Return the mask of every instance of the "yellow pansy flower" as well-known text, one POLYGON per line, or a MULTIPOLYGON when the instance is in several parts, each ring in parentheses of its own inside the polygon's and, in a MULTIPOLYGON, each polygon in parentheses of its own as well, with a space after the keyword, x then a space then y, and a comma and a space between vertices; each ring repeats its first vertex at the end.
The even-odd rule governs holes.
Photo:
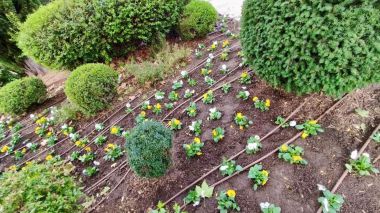
POLYGON ((25 149, 27 148, 24 148, 20 151, 24 154, 25 154, 27 150, 25 149))
POLYGON ((8 151, 9 149, 10 148, 6 145, 2 147, 0 151, 2 152, 0 153, 4 153, 8 151))
POLYGON ((111 128, 111 134, 117 134, 119 132, 119 128, 114 126, 114 127, 111 128))
POLYGON ((188 144, 186 144, 186 148, 187 150, 191 148, 192 147, 188 144))
POLYGON ((158 102, 155 106, 156 109, 161 109, 161 106, 158 102))
POLYGON ((244 117, 243 116, 242 113, 238 112, 240 113, 237 113, 236 117, 240 119, 244 117))
POLYGON ((263 176, 269 177, 267 176, 269 176, 269 172, 266 170, 262 170, 261 172, 263 176))
POLYGON ((53 156, 50 154, 46 156, 45 159, 47 161, 49 161, 53 159, 53 156))
POLYGON ((215 138, 218 134, 216 130, 213 130, 212 133, 212 134, 215 138))
POLYGON ((175 125, 180 125, 181 123, 181 121, 177 119, 175 119, 174 122, 175 125))
POLYGON ((147 107, 148 110, 152 109, 152 107, 153 106, 149 105, 147 107))
POLYGON ((17 170, 17 166, 15 165, 13 165, 8 168, 10 171, 16 171, 17 170))
POLYGON ((196 155, 198 156, 202 155, 202 152, 197 152, 196 155))
POLYGON ((267 183, 267 179, 265 180, 263 180, 262 185, 265 185, 267 183))
POLYGON ((230 43, 228 40, 224 40, 226 41, 223 41, 222 47, 224 48, 228 46, 230 43))
POLYGON ((256 96, 252 98, 253 103, 254 102, 258 101, 258 97, 256 96))
POLYGON ((146 112, 145 111, 141 111, 140 114, 140 115, 145 117, 146 116, 146 112))
POLYGON ((243 126, 239 126, 239 129, 242 130, 245 128, 243 126))
POLYGON ((280 149, 282 152, 286 152, 288 150, 288 146, 286 144, 282 144, 284 145, 281 145, 280 149))
POLYGON ((201 141, 199 137, 195 137, 194 140, 194 142, 199 144, 200 142, 201 144, 201 141))
POLYGON ((236 196, 236 191, 232 189, 231 189, 226 192, 227 196, 231 198, 235 198, 236 196))
POLYGON ((266 107, 270 107, 271 103, 272 102, 268 99, 266 99, 265 104, 266 107))
POLYGON ((249 72, 246 71, 242 72, 241 77, 241 78, 245 78, 248 77, 248 73, 249 72))
POLYGON ((317 123, 317 121, 315 120, 311 120, 307 122, 312 125, 318 124, 317 123))
POLYGON ((85 151, 87 152, 91 152, 91 147, 87 146, 86 148, 85 146, 85 151))
POLYGON ((309 135, 307 132, 303 131, 301 135, 301 137, 302 139, 306 139, 309 135))
POLYGON ((53 133, 49 131, 46 135, 47 137, 51 137, 53 134, 53 133))
POLYGON ((303 159, 301 156, 297 155, 293 156, 292 155, 292 160, 296 162, 298 161, 302 161, 303 159))
POLYGON ((82 146, 82 142, 80 141, 76 141, 75 144, 76 146, 81 147, 82 146))

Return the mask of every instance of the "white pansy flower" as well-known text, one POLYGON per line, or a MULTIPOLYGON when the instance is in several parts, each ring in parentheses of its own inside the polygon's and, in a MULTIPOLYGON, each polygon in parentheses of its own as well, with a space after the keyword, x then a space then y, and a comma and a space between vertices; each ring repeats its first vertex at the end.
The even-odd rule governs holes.
POLYGON ((363 153, 362 155, 368 158, 370 158, 370 155, 367 153, 363 153))
POLYGON ((26 146, 29 150, 31 148, 33 144, 29 142, 29 143, 26 144, 26 146))
POLYGON ((247 91, 244 91, 245 95, 248 96, 251 94, 247 91))
POLYGON ((227 65, 223 64, 222 67, 223 70, 226 70, 227 69, 227 65))
POLYGON ((269 208, 270 204, 269 202, 263 202, 265 203, 260 203, 260 208, 263 209, 269 208))
POLYGON ((218 44, 218 41, 214 41, 213 44, 216 45, 218 44))
POLYGON ((36 116, 34 114, 30 114, 30 119, 35 119, 36 116))
POLYGON ((209 63, 211 63, 212 59, 210 58, 208 58, 206 62, 209 63))
POLYGON ((184 70, 185 71, 181 71, 181 76, 184 78, 188 76, 188 72, 184 70))
POLYGON ((253 137, 258 140, 260 140, 260 136, 256 135, 253 137))
POLYGON ((41 146, 46 146, 47 142, 47 140, 45 139, 41 142, 41 146))
POLYGON ((241 63, 240 62, 239 67, 243 67, 243 63, 241 63))
POLYGON ((144 102, 144 104, 149 105, 150 103, 150 101, 148 100, 144 102))
POLYGON ((247 145, 247 149, 252 150, 257 149, 258 145, 257 143, 250 143, 247 145))
POLYGON ((225 165, 224 165, 220 167, 220 171, 224 171, 229 167, 225 165))
POLYGON ((98 131, 103 129, 103 125, 104 124, 98 123, 96 124, 95 125, 95 129, 98 131))
POLYGON ((326 189, 326 187, 320 184, 317 184, 318 190, 323 191, 327 190, 326 189))
POLYGON ((292 127, 296 126, 297 124, 298 123, 294 120, 293 120, 289 122, 289 126, 292 127))
POLYGON ((126 105, 127 108, 130 108, 131 106, 130 102, 129 104, 128 102, 126 105))
POLYGON ((210 113, 214 113, 218 110, 216 108, 213 108, 209 109, 210 113))
POLYGON ((100 164, 101 163, 97 161, 93 161, 94 165, 99 166, 100 164))
POLYGON ((67 129, 68 127, 68 125, 67 124, 63 124, 61 127, 61 129, 67 129))
POLYGON ((214 59, 214 56, 211 52, 208 57, 210 59, 214 59))
POLYGON ((359 156, 358 157, 358 152, 359 151, 355 150, 351 152, 350 158, 354 160, 356 160, 359 156))
POLYGON ((243 85, 242 89, 245 90, 248 88, 244 86, 243 85))

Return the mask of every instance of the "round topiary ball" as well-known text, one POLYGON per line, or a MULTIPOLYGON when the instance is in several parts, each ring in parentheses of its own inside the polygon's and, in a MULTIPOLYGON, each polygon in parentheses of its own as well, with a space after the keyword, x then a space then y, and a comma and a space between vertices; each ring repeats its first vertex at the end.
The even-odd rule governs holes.
POLYGON ((89 114, 91 115, 107 107, 111 101, 117 93, 118 79, 118 73, 108 66, 101 64, 85 64, 75 69, 71 74, 67 80, 65 86, 65 92, 67 96, 70 101, 81 109, 85 114, 89 114))
POLYGON ((164 125, 158 122, 154 121, 146 121, 136 126, 127 136, 126 139, 126 148, 128 156, 129 163, 131 167, 139 176, 151 178, 152 177, 158 177, 163 176, 169 167, 171 162, 170 150, 172 146, 172 134, 171 130, 167 129, 164 125))
POLYGON ((322 91, 328 95, 339 96, 356 88, 362 87, 374 82, 380 82, 380 8, 375 1, 291 1, 287 0, 267 1, 246 0, 243 6, 241 40, 244 53, 250 64, 256 71, 259 76, 275 87, 281 87, 286 90, 302 94, 322 91))
POLYGON ((186 40, 203 37, 205 36, 214 29, 216 23, 218 18, 218 14, 216 10, 210 3, 203 0, 192 0, 189 4, 185 6, 183 14, 179 24, 179 28, 180 32, 182 38, 186 40))
POLYGON ((45 85, 41 79, 34 77, 26 77, 21 79, 15 80, 7 84, 0 89, 0 112, 7 114, 19 114, 25 112, 32 104, 40 103, 45 100, 47 93, 47 89, 45 85))

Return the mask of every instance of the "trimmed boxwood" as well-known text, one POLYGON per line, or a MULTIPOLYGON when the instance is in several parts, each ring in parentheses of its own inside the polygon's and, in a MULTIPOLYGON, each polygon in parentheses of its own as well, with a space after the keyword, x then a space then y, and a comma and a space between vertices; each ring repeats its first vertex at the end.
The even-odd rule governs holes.
POLYGON ((167 128, 161 123, 154 121, 146 121, 140 124, 139 124, 127 135, 126 140, 126 148, 128 156, 128 160, 131 167, 136 173, 138 175, 142 177, 146 177, 150 178, 155 177, 159 177, 164 175, 169 167, 171 162, 171 157, 170 150, 172 146, 172 131, 167 128))
POLYGON ((24 112, 33 104, 40 103, 45 100, 47 94, 47 90, 45 85, 41 79, 34 77, 26 77, 21 79, 15 80, 7 84, 0 89, 0 112, 7 114, 19 114, 24 112))
POLYGON ((189 4, 185 6, 183 14, 179 24, 179 28, 182 39, 188 40, 196 38, 205 37, 209 32, 213 31, 218 18, 218 14, 215 8, 210 3, 203 0, 192 0, 189 4))
POLYGON ((182 0, 128 0, 120 1, 108 0, 104 1, 94 0, 75 0, 71 1, 63 0, 56 0, 49 4, 41 7, 34 13, 30 15, 27 19, 20 27, 20 31, 17 37, 17 44, 22 50, 24 54, 49 67, 59 69, 65 68, 70 69, 85 63, 98 62, 108 62, 114 57, 121 56, 133 50, 143 43, 148 44, 156 40, 157 36, 168 33, 171 29, 177 25, 183 5, 182 0))
POLYGON ((83 208, 80 204, 81 199, 84 200, 85 196, 81 191, 79 186, 75 181, 74 177, 70 176, 71 171, 75 170, 73 164, 65 164, 62 162, 51 162, 40 164, 32 163, 30 164, 24 167, 19 172, 11 171, 5 172, 0 175, 0 211, 4 213, 11 213, 18 212, 22 213, 37 212, 49 212, 72 213, 77 213, 82 212, 83 208))
POLYGON ((86 114, 92 115, 101 110, 107 107, 111 101, 117 93, 118 79, 118 73, 108 66, 103 64, 89 63, 91 64, 86 64, 79 67, 72 72, 68 78, 65 85, 65 93, 71 103, 75 104, 77 106, 86 114))
POLYGON ((241 40, 244 53, 250 64, 256 71, 259 76, 275 87, 282 87, 286 90, 302 94, 321 91, 332 96, 339 96, 354 89, 359 88, 374 82, 380 82, 380 8, 376 1, 365 0, 361 1, 291 1, 287 0, 267 1, 246 0, 243 6, 241 40))

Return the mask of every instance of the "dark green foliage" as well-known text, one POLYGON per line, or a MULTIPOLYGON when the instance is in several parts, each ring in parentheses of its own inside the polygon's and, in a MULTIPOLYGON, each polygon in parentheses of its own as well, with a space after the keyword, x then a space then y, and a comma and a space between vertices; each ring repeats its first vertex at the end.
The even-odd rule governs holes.
POLYGON ((1 88, 0 89, 0 112, 8 114, 19 114, 24 112, 33 104, 37 103, 41 103, 46 97, 47 92, 44 84, 41 79, 33 77, 24 77, 26 78, 19 79, 11 82, 1 88))
POLYGON ((136 48, 142 43, 149 44, 168 32, 177 24, 182 6, 182 0, 127 0, 123 1, 109 0, 100 1, 98 0, 76 0, 70 1, 58 0, 42 7, 27 18, 26 22, 21 25, 20 32, 17 39, 18 45, 23 51, 27 55, 39 62, 53 68, 72 68, 84 63, 95 62, 109 62, 112 57, 123 55, 136 48))
POLYGON ((205 37, 209 32, 213 31, 218 18, 218 14, 216 10, 210 3, 203 0, 192 0, 189 4, 185 6, 184 10, 183 15, 180 21, 179 26, 181 37, 186 40, 188 40, 201 37, 205 37))
POLYGON ((0 59, 0 86, 2 86, 6 84, 7 83, 19 78, 22 75, 23 71, 22 69, 13 63, 10 63, 6 61, 4 61, 0 59))
POLYGON ((256 71, 258 75, 276 87, 282 87, 286 90, 302 94, 321 91, 332 96, 339 96, 354 89, 359 88, 374 82, 380 82, 380 7, 374 5, 376 1, 369 0, 355 1, 292 1, 288 0, 266 1, 246 0, 243 7, 241 39, 244 52, 250 64, 256 71))
POLYGON ((0 56, 3 60, 8 59, 6 60, 18 61, 20 56, 21 52, 17 47, 12 37, 17 31, 18 22, 21 22, 25 20, 27 15, 32 12, 36 9, 42 4, 47 1, 35 0, 2 0, 0 3, 0 47, 1 53, 0 51, 0 56))
POLYGON ((11 213, 18 212, 23 213, 40 212, 81 213, 82 208, 79 204, 79 200, 83 195, 70 173, 75 168, 70 164, 64 164, 61 162, 53 163, 37 164, 33 163, 25 167, 21 170, 17 172, 5 172, 0 177, 0 210, 4 213, 11 213))
POLYGON ((135 127, 127 137, 126 140, 126 145, 128 156, 129 163, 131 167, 139 176, 146 177, 158 177, 163 176, 169 167, 171 161, 170 150, 172 146, 172 132, 160 123, 155 121, 145 121, 135 127))
POLYGON ((93 114, 107 107, 116 94, 117 93, 118 79, 118 73, 108 66, 103 64, 85 64, 75 69, 71 74, 67 80, 65 86, 65 93, 70 101, 71 102, 76 105, 86 114, 93 114))

